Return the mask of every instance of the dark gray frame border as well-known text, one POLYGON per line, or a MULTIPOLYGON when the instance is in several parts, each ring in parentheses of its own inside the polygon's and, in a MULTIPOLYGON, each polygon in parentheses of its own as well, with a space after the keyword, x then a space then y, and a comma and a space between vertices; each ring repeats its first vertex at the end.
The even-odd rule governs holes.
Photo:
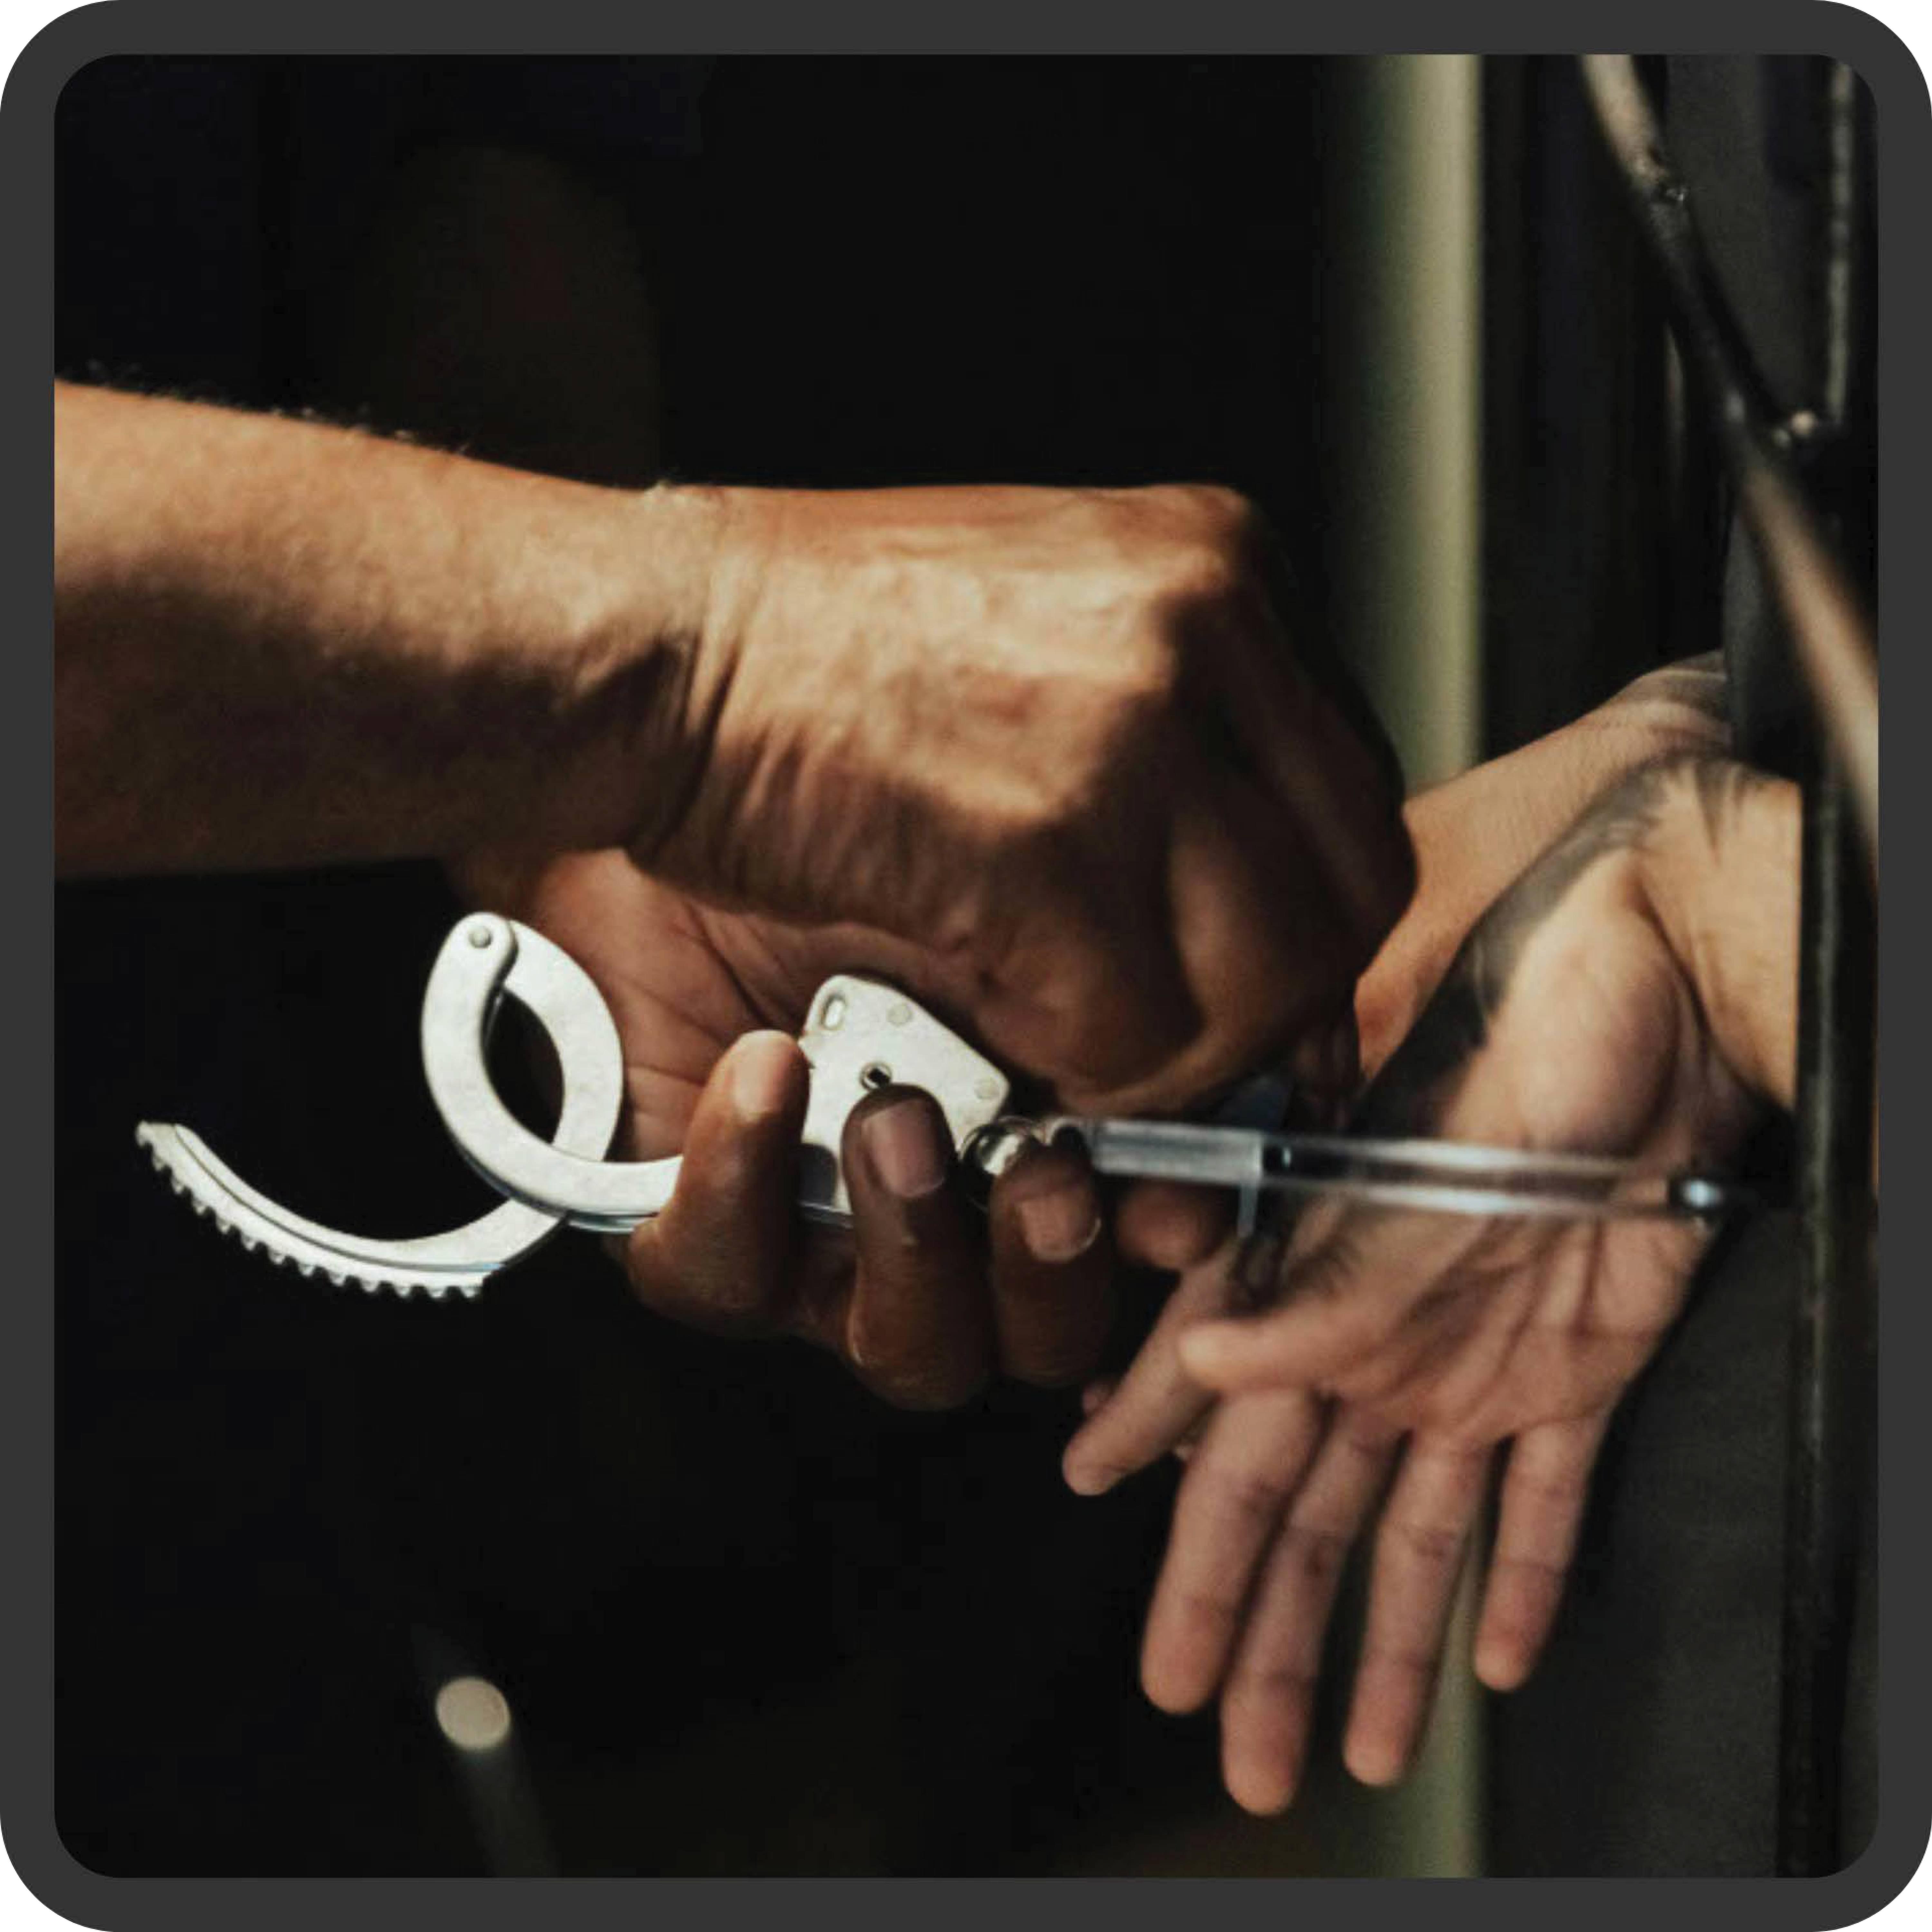
MULTIPOLYGON (((1852 8, 1813 0, 1637 0, 1558 8, 1530 0, 1367 0, 1315 15, 1224 0, 1048 8, 1040 0, 982 0, 956 16, 888 0, 821 0, 808 9, 775 0, 556 0, 542 9, 475 0, 458 10, 337 0, 316 14, 226 0, 124 0, 84 7, 51 22, 23 50, 0 93, 0 201, 22 298, 6 305, 0 410, 8 470, 4 543, 17 640, 8 668, 8 838, 27 905, 14 946, 20 1089, 44 1098, 13 1151, 21 1264, 0 1304, 0 1491, 10 1573, 0 1597, 0 1837, 22 1881, 53 1911, 87 1927, 331 1927, 351 1914, 372 1928, 446 1914, 476 1927, 627 1923, 641 1911, 672 1910, 682 1922, 730 1922, 770 1910, 836 1912, 856 1924, 916 1911, 933 1927, 994 1911, 1064 1914, 1070 1900, 1043 1882, 906 1880, 134 1880, 102 1877, 69 1856, 52 1821, 52 1041, 53 958, 44 885, 51 848, 51 658, 31 645, 51 635, 46 375, 51 357, 52 215, 51 112, 66 80, 100 55, 150 52, 1353 53, 1444 50, 1520 53, 1580 51, 1587 44, 1661 52, 1831 54, 1853 66, 1878 104, 1882 382, 1881 616, 1896 640, 1931 614, 1932 548, 1913 534, 1914 507, 1932 501, 1932 318, 1922 220, 1932 182, 1932 124, 1924 74, 1892 30, 1852 8)), ((1881 1365, 1881 1804, 1874 1843, 1846 1871, 1823 1880, 1476 1880, 1477 1889, 1399 1880, 1222 1881, 1183 1909, 1272 1929, 1283 1912, 1330 1911, 1378 1924, 1426 1910, 1432 1924, 1617 1925, 1634 1911, 1660 1927, 1737 1911, 1769 1932, 1855 1924, 1894 1899, 1921 1862, 1932 1826, 1932 1738, 1925 1721, 1928 1666, 1910 1638, 1925 1626, 1930 1564, 1910 1520, 1932 1420, 1910 1376, 1932 1342, 1932 1317, 1915 1289, 1906 1237, 1881 1232, 1882 1276, 1892 1282, 1881 1365)), ((1077 1907, 1134 1917, 1174 1910, 1170 1893, 1089 1880, 1077 1907)), ((1924 1125, 1899 1105, 1897 1077, 1888 1086, 1894 1172, 1915 1174, 1926 1148, 1924 1125)), ((1894 1066, 1919 1061, 1924 1017, 1894 1000, 1884 1018, 1894 1066)), ((1919 656, 1895 642, 1889 674, 1894 706, 1915 715, 1924 682, 1919 656)), ((1898 906, 1882 934, 1885 986, 1896 986, 1909 942, 1898 906)), ((1924 760, 1912 761, 1891 786, 1924 820, 1924 760)))

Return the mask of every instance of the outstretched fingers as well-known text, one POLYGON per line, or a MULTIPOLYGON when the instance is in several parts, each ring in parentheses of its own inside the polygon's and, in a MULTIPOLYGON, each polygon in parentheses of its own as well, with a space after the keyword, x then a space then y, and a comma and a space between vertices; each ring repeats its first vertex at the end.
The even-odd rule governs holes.
POLYGON ((1488 1445, 1413 1437, 1377 1531, 1367 1620, 1344 1744, 1344 1760, 1354 1777, 1376 1786, 1394 1782, 1406 1772, 1418 1748, 1432 1700, 1446 1631, 1471 1538, 1484 1499, 1491 1450, 1488 1445))
MULTIPOLYGON (((1223 1774, 1228 1790, 1244 1808, 1262 1815, 1278 1812, 1293 1801, 1305 1761, 1325 1635, 1348 1554, 1386 1480, 1400 1438, 1346 1410, 1336 1414, 1314 1462, 1292 1499, 1267 1556, 1222 1693, 1220 1707, 1223 1774)), ((1229 1409, 1280 1398, 1247 1395, 1228 1399, 1229 1409)))
POLYGON ((1320 1439, 1323 1418, 1321 1404, 1298 1393, 1262 1395, 1222 1406, 1212 1418, 1190 1457, 1178 1492, 1168 1551, 1154 1598, 1143 1648, 1142 1682, 1150 1699, 1163 1708, 1183 1712, 1204 1704, 1220 1687, 1238 1637, 1254 1578, 1320 1439))
POLYGON ((1510 1450, 1502 1488, 1499 1520, 1474 1648, 1475 1671, 1484 1684, 1497 1690, 1514 1690, 1528 1678, 1549 1637, 1572 1564, 1587 1498, 1589 1478, 1607 1427, 1609 1410, 1540 1426, 1525 1431, 1510 1450))

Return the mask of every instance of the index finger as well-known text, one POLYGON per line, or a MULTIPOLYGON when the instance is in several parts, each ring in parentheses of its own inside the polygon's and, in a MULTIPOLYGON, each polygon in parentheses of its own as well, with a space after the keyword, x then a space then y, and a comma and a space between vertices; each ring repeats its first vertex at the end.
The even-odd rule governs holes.
POLYGON ((1232 1270, 1240 1264, 1234 1244, 1229 1243, 1216 1255, 1183 1276, 1124 1376, 1070 1442, 1062 1462, 1065 1480, 1078 1494, 1096 1495, 1165 1455, 1190 1432, 1212 1405, 1212 1396, 1186 1373, 1178 1346, 1181 1335, 1203 1318, 1227 1307, 1232 1270))
POLYGON ((850 1196, 857 1272, 845 1313, 844 1340, 846 1355, 860 1377, 888 1400, 911 1408, 946 1408, 967 1400, 986 1380, 993 1353, 983 1247, 956 1177, 950 1136, 940 1110, 928 1095, 912 1088, 891 1087, 866 1098, 849 1117, 842 1138, 842 1162, 850 1196))
POLYGON ((1169 1545, 1156 1589, 1143 1644, 1142 1682, 1150 1699, 1165 1709, 1181 1712, 1196 1708, 1218 1689, 1236 1642, 1258 1568, 1320 1440, 1323 1418, 1321 1404, 1298 1392, 1252 1396, 1217 1409, 1190 1460, 1177 1496, 1169 1545))

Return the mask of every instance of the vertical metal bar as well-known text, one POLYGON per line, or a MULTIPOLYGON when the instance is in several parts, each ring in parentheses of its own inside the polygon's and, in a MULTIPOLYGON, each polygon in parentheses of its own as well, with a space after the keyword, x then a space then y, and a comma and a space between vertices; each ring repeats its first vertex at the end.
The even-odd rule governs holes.
MULTIPOLYGON (((1336 228, 1352 242, 1331 265, 1340 332, 1333 346, 1336 407, 1348 428, 1348 452, 1336 479, 1347 507, 1335 526, 1354 533, 1346 555, 1336 560, 1337 641, 1388 724, 1412 787, 1435 782, 1466 769, 1480 755, 1480 64, 1477 56, 1426 54, 1348 60, 1336 76, 1335 141, 1325 158, 1342 196, 1336 228)), ((1447 1674, 1422 1758, 1402 1790, 1376 1807, 1380 1868, 1452 1876, 1481 1870, 1482 1708, 1472 1678, 1447 1674)), ((1460 1610, 1466 1648, 1473 1609, 1466 1594, 1460 1610)))
POLYGON ((1826 770, 1808 786, 1804 824, 1798 1089, 1802 1266, 1792 1338, 1779 1775, 1778 1869, 1784 1875, 1825 1875, 1840 1866, 1843 1744, 1856 1541, 1870 1422, 1867 1379, 1858 1372, 1870 1346, 1870 1157, 1874 1087, 1871 1048, 1876 987, 1870 878, 1845 785, 1835 771, 1826 770))
POLYGON ((1337 82, 1341 156, 1330 162, 1344 198, 1337 226, 1354 239, 1332 268, 1347 337, 1336 342, 1333 377, 1348 428, 1348 452, 1336 480, 1346 502, 1336 526, 1354 533, 1337 565, 1339 643, 1393 737, 1412 788, 1436 783, 1466 770, 1480 755, 1480 62, 1476 56, 1384 56, 1348 62, 1337 82))
MULTIPOLYGON (((1794 1876, 1828 1874, 1844 1863, 1844 1747, 1857 1541, 1872 1432, 1874 1311, 1872 1156, 1876 1011, 1875 889, 1843 774, 1822 751, 1805 787, 1797 1102, 1802 1254, 1790 1366, 1778 1850, 1779 1872, 1794 1876)), ((1856 85, 1847 68, 1823 68, 1817 101, 1828 157, 1816 232, 1818 394, 1826 434, 1841 448, 1863 442, 1851 413, 1871 398, 1861 368, 1861 196, 1864 190, 1856 85)), ((1846 501, 1840 515, 1868 524, 1869 503, 1846 501)), ((1852 554, 1869 560, 1869 530, 1852 530, 1852 554)))
POLYGON ((1583 76, 1606 140, 1625 178, 1628 200, 1665 287, 1682 354, 1704 397, 1768 590, 1789 632, 1825 735, 1844 767, 1875 857, 1878 821, 1876 646, 1864 601, 1795 468, 1789 429, 1768 421, 1765 390, 1711 268, 1690 208, 1689 190, 1670 159, 1650 102, 1628 56, 1582 56, 1583 76))
POLYGON ((1600 55, 1582 63, 1600 122, 1665 282, 1688 370, 1702 388, 1768 592, 1804 674, 1814 725, 1804 777, 1797 1106, 1802 1255, 1790 1366, 1777 1862, 1781 1874, 1822 1875, 1842 1863, 1843 1763, 1857 1544, 1871 1438, 1872 1145, 1875 1087, 1875 902, 1878 814, 1876 642, 1868 620, 1872 484, 1841 454, 1868 454, 1872 398, 1868 308, 1868 124, 1852 76, 1821 62, 1806 111, 1818 114, 1827 158, 1816 202, 1810 387, 1817 402, 1816 452, 1840 454, 1837 487, 1824 492, 1834 531, 1813 501, 1816 474, 1800 482, 1796 422, 1774 428, 1765 419, 1765 392, 1704 254, 1688 203, 1631 62, 1600 55))

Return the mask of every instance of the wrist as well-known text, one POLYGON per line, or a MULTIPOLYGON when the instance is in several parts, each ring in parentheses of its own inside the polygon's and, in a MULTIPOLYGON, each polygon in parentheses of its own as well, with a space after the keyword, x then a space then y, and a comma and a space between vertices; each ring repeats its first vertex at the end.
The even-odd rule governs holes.
POLYGON ((1418 885, 1411 905, 1358 983, 1355 1010, 1364 1069, 1378 1067, 1420 1014, 1468 932, 1490 906, 1598 800, 1634 771, 1675 755, 1720 754, 1726 733, 1714 716, 1682 700, 1656 673, 1594 710, 1522 747, 1410 799, 1403 814, 1418 856, 1418 885))
POLYGON ((1694 988, 1715 1047, 1737 1078, 1759 1096, 1787 1109, 1793 1102, 1796 1072, 1797 952, 1800 869, 1800 801, 1797 787, 1725 758, 1688 758, 1670 765, 1655 824, 1641 845, 1642 880, 1654 916, 1694 988))
POLYGON ((709 756, 719 694, 730 683, 717 617, 719 560, 736 492, 704 486, 659 484, 642 492, 605 491, 592 542, 594 598, 572 644, 568 708, 581 721, 577 734, 584 747, 574 770, 560 769, 554 783, 575 820, 565 844, 648 848, 695 782, 709 756))

